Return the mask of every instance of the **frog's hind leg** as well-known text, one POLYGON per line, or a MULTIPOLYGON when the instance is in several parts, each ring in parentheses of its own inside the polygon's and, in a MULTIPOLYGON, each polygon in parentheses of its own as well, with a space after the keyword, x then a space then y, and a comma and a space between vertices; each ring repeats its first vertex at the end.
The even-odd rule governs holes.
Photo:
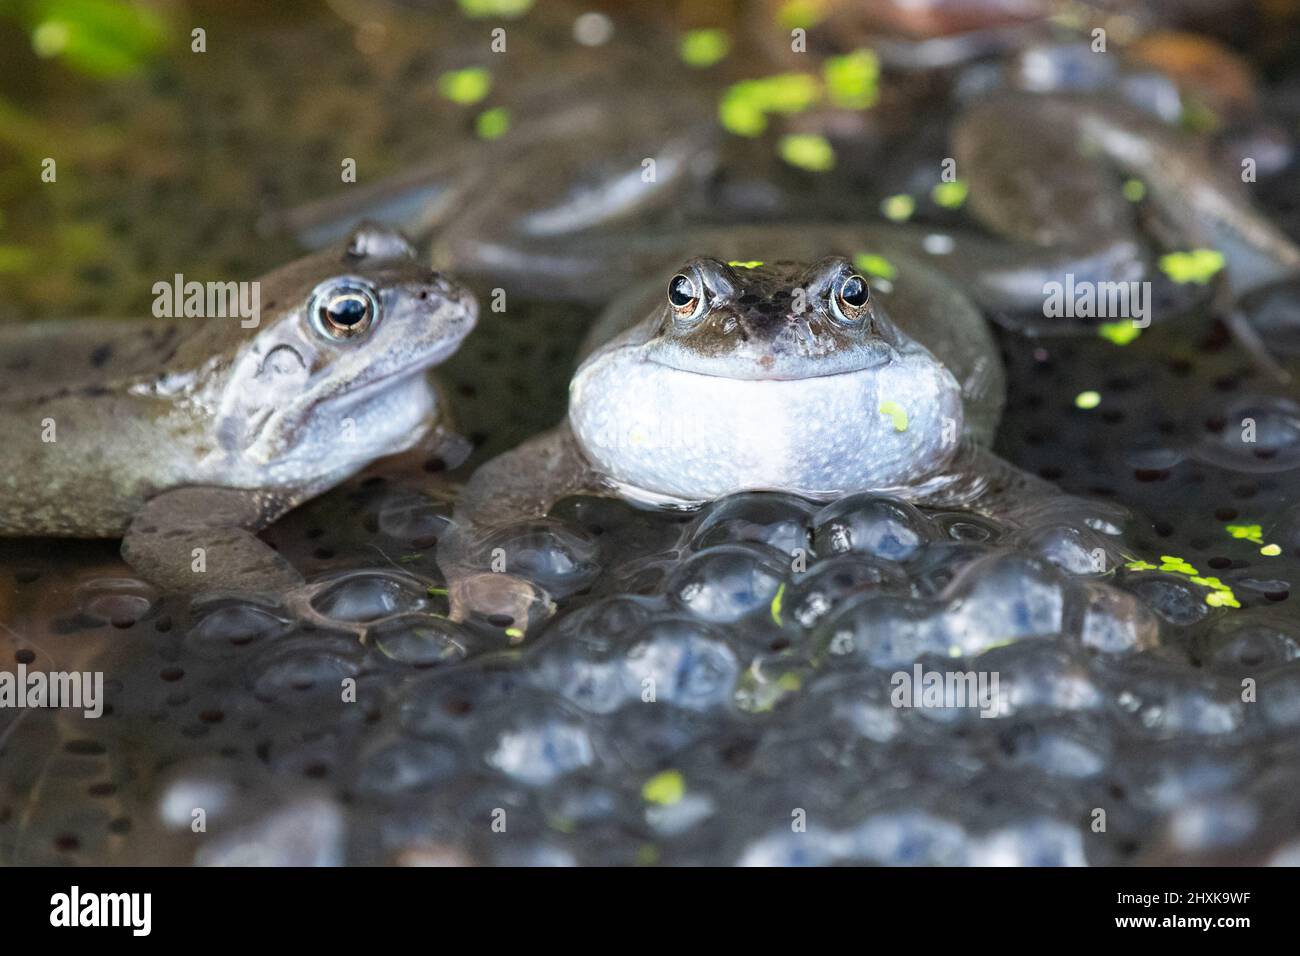
POLYGON ((446 579, 453 619, 464 620, 476 614, 486 618, 509 616, 517 623, 547 616, 554 610, 550 597, 537 584, 509 573, 509 556, 493 546, 498 540, 495 533, 509 527, 543 519, 555 504, 566 497, 583 494, 608 494, 608 485, 590 467, 566 424, 537 436, 479 467, 463 490, 454 508, 452 527, 438 543, 437 561, 446 579))
POLYGON ((145 578, 160 588, 185 593, 215 590, 282 592, 303 583, 301 575, 280 555, 248 529, 259 527, 279 511, 259 492, 207 486, 192 486, 167 491, 147 501, 135 517, 123 538, 122 553, 127 562, 145 578))

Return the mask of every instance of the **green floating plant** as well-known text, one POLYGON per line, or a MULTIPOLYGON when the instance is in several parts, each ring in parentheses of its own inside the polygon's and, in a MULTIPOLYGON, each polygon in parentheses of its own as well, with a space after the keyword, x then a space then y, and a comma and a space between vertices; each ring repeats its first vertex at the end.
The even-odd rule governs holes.
POLYGON ((694 68, 707 68, 721 61, 729 54, 731 47, 731 38, 725 30, 714 28, 703 28, 689 31, 682 37, 679 46, 679 55, 683 62, 694 68))
POLYGON ((535 0, 458 0, 458 4, 463 14, 472 18, 500 17, 509 19, 519 17, 528 12, 534 5, 535 0))
POLYGON ((74 69, 92 76, 107 78, 129 74, 144 66, 165 44, 167 33, 165 22, 148 8, 125 0, 27 0, 4 4, 28 29, 33 49, 42 58, 59 59, 74 69))
POLYGON ((1176 283, 1181 284, 1193 283, 1205 286, 1225 265, 1225 258, 1222 252, 1210 249, 1199 248, 1188 251, 1171 252, 1161 256, 1158 262, 1159 268, 1176 283))
POLYGON ((492 86, 492 74, 484 67, 470 67, 462 69, 447 71, 438 78, 438 88, 441 95, 459 105, 471 105, 479 102, 487 96, 492 86))
POLYGON ((767 116, 773 114, 797 114, 810 108, 820 99, 821 91, 817 78, 807 73, 789 73, 741 81, 731 85, 723 94, 719 107, 719 118, 725 129, 738 135, 752 137, 760 135, 767 127, 767 116))
POLYGON ((835 155, 833 147, 827 139, 820 134, 790 134, 782 137, 779 147, 780 156, 789 164, 812 172, 826 172, 835 166, 835 155))
POLYGON ((897 194, 885 198, 881 203, 881 213, 888 219, 894 222, 904 222, 910 219, 914 213, 916 204, 915 198, 907 194, 897 194))
POLYGON ((672 805, 680 801, 685 793, 685 781, 680 771, 669 769, 655 775, 645 782, 642 788, 642 797, 646 802, 662 806, 672 805))
MULTIPOLYGON (((879 99, 879 62, 871 50, 859 50, 826 60, 820 77, 811 73, 793 72, 743 80, 733 84, 724 91, 719 103, 719 118, 724 128, 738 136, 757 137, 766 130, 769 116, 799 114, 824 101, 838 109, 868 109, 879 99)), ((828 144, 817 148, 824 155, 828 144)))
POLYGON ((1136 203, 1142 201, 1146 195, 1146 186, 1140 179, 1127 179, 1122 186, 1122 194, 1127 201, 1136 203))
POLYGON ((880 66, 878 56, 872 50, 860 50, 845 55, 827 58, 823 67, 823 77, 828 97, 832 105, 838 108, 859 110, 872 108, 879 99, 879 86, 880 66))
POLYGON ((870 253, 859 253, 854 256, 854 264, 861 271, 871 276, 891 281, 897 277, 897 269, 891 261, 881 255, 870 253))
POLYGON ((481 112, 476 119, 476 132, 479 137, 486 140, 494 140, 505 134, 510 127, 511 117, 509 111, 503 107, 495 107, 481 112))
POLYGON ((1231 587, 1223 582, 1217 577, 1200 575, 1199 571, 1184 559, 1178 556, 1161 555, 1159 565, 1140 559, 1128 560, 1124 566, 1127 570, 1135 572, 1157 571, 1181 575, 1188 578, 1189 582, 1208 589, 1205 599, 1208 606, 1238 608, 1242 607, 1231 587))
POLYGON ((819 0, 788 0, 777 9, 776 18, 779 26, 784 30, 788 31, 798 28, 806 30, 810 29, 822 20, 825 14, 824 3, 819 0))
POLYGON ((1230 524, 1225 526, 1225 530, 1235 539, 1244 540, 1261 546, 1258 551, 1262 556, 1274 557, 1278 556, 1283 552, 1281 546, 1274 543, 1267 543, 1263 540, 1262 527, 1257 524, 1242 525, 1230 524))
POLYGON ((941 182, 936 184, 931 191, 931 197, 936 204, 942 207, 952 209, 961 208, 969 194, 969 185, 960 178, 949 182, 941 182))
POLYGON ((770 604, 770 613, 773 621, 779 627, 783 626, 781 614, 785 588, 785 584, 783 581, 779 586, 777 591, 770 604))
POLYGON ((1098 335, 1118 346, 1124 346, 1129 344, 1141 335, 1142 329, 1136 326, 1131 320, 1101 324, 1097 327, 1098 335))

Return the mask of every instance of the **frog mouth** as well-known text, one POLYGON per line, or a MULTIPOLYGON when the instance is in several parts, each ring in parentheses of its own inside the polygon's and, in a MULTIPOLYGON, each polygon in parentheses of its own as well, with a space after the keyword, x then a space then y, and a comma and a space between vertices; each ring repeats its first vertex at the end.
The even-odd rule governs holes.
POLYGON ((647 362, 675 372, 715 378, 749 381, 791 381, 856 375, 880 370, 898 361, 900 357, 896 349, 881 338, 847 351, 819 357, 802 355, 765 353, 758 355, 730 354, 709 354, 685 348, 661 348, 645 358, 647 362))

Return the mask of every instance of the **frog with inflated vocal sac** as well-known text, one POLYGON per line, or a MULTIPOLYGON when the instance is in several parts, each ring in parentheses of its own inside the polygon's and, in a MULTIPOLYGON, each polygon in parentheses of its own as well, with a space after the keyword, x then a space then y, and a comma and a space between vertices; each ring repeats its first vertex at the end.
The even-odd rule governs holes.
MULTIPOLYGON (((568 418, 565 423, 480 467, 457 500, 452 534, 439 544, 439 562, 452 585, 453 603, 465 594, 457 585, 490 564, 497 531, 544 517, 560 498, 582 494, 614 496, 643 505, 688 509, 737 492, 770 490, 826 501, 854 492, 875 492, 933 506, 973 508, 1015 522, 1081 503, 1002 461, 988 451, 1003 402, 1003 374, 993 341, 978 311, 934 276, 901 281, 890 291, 888 311, 847 258, 833 256, 811 263, 692 259, 655 292, 653 306, 638 291, 615 303, 593 331, 587 356, 571 380, 568 418)), ((512 602, 498 583, 486 590, 512 602)))

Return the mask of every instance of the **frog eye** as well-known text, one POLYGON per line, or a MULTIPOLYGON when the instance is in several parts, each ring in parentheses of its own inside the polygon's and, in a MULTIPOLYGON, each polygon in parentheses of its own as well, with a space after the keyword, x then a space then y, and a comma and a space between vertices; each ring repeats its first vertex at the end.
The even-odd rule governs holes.
POLYGON ((362 280, 350 278, 328 282, 318 287, 313 294, 310 307, 310 316, 317 330, 329 338, 337 340, 347 339, 365 332, 377 319, 379 312, 379 300, 374 288, 362 280))
POLYGON ((690 318, 696 314, 703 300, 703 295, 699 283, 691 277, 685 274, 677 274, 670 281, 668 289, 668 300, 676 315, 681 318, 690 318))
POLYGON ((859 274, 851 274, 842 279, 835 291, 833 299, 833 309, 837 317, 847 322, 853 323, 859 319, 870 301, 870 290, 867 281, 859 274))

